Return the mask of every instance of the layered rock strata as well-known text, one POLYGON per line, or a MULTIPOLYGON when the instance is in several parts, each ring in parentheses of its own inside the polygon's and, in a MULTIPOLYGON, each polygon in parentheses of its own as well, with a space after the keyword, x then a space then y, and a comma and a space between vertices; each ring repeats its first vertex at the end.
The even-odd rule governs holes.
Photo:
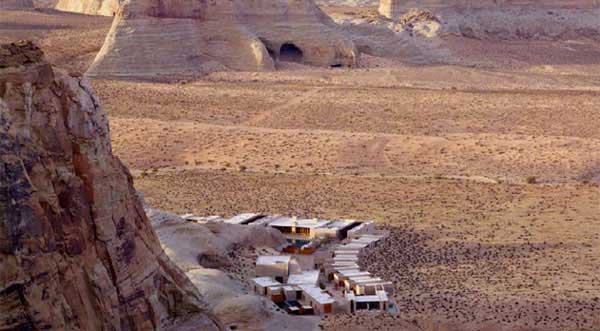
POLYGON ((118 11, 120 4, 121 0, 59 0, 55 7, 57 10, 73 12, 92 15, 114 16, 118 11))
POLYGON ((164 76, 191 76, 218 70, 246 70, 251 71, 274 70, 278 61, 289 61, 318 66, 352 66, 356 64, 358 53, 352 41, 336 30, 335 25, 311 0, 253 0, 170 1, 162 0, 128 0, 123 3, 103 46, 88 72, 88 75, 148 78, 164 76))
POLYGON ((199 293, 189 280, 165 255, 134 191, 131 175, 118 158, 112 155, 107 118, 87 81, 79 77, 72 77, 52 68, 44 59, 42 52, 30 42, 0 46, 0 330, 158 330, 164 325, 172 325, 180 318, 193 316, 202 320, 206 330, 219 330, 219 325, 204 313, 204 304, 199 293))

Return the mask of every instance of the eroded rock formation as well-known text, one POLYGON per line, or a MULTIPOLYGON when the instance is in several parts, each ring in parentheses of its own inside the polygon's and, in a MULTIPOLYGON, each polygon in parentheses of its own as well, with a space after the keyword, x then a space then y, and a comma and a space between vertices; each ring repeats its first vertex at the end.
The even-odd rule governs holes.
POLYGON ((290 61, 320 66, 354 66, 358 55, 353 42, 337 31, 333 22, 310 0, 252 0, 171 1, 163 0, 128 0, 123 3, 104 44, 87 74, 98 76, 115 76, 152 78, 159 76, 171 76, 194 75, 217 70, 273 70, 277 60, 290 61))
POLYGON ((162 325, 171 325, 180 317, 200 318, 205 330, 219 330, 219 325, 204 314, 204 304, 199 293, 189 280, 165 255, 134 191, 130 174, 117 157, 112 155, 107 119, 85 78, 70 76, 52 68, 44 59, 41 51, 30 43, 21 43, 0 46, 0 330, 157 330, 162 325))
POLYGON ((121 0, 59 0, 55 7, 57 10, 81 13, 84 14, 97 15, 110 16, 114 16, 118 11, 120 4, 121 0))

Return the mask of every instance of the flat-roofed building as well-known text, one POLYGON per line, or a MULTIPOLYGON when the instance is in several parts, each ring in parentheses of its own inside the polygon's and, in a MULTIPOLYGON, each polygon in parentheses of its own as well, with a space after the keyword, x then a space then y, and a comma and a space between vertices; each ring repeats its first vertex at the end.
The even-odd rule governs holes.
POLYGON ((271 215, 273 216, 268 216, 260 218, 257 219, 250 223, 252 225, 256 225, 269 226, 270 223, 282 217, 283 216, 275 215, 271 215))
POLYGON ((252 278, 250 282, 252 286, 253 291, 258 294, 263 296, 267 296, 268 294, 268 289, 271 287, 280 287, 283 285, 282 284, 271 277, 255 277, 257 278, 252 278))
POLYGON ((367 243, 363 243, 355 242, 354 241, 349 243, 337 246, 336 250, 337 249, 339 251, 354 251, 359 250, 359 251, 369 246, 367 243))
POLYGON ((360 251, 361 250, 335 250, 332 255, 335 257, 339 255, 359 255, 360 251))
POLYGON ((355 282, 353 286, 352 285, 352 290, 358 295, 374 295, 377 291, 381 291, 381 290, 385 291, 389 295, 394 295, 394 287, 392 282, 380 280, 373 280, 370 281, 355 282))
POLYGON ((302 291, 299 286, 293 285, 284 285, 282 288, 284 295, 286 300, 291 301, 296 301, 301 299, 302 297, 302 291))
POLYGON ((264 276, 271 277, 278 281, 283 282, 287 281, 289 274, 289 272, 291 257, 286 255, 274 255, 270 256, 258 256, 256 263, 256 276, 262 277, 264 276))
POLYGON ((278 230, 284 234, 310 238, 327 238, 345 239, 347 236, 347 232, 361 223, 356 221, 336 220, 332 221, 328 220, 314 219, 299 219, 295 217, 288 217, 280 216, 269 222, 269 226, 270 226, 278 230))
POLYGON ((328 222, 328 223, 314 229, 315 236, 320 237, 326 237, 335 238, 341 240, 346 238, 348 231, 360 224, 360 222, 349 220, 334 220, 328 222))
POLYGON ((347 237, 352 239, 357 238, 363 235, 368 234, 375 232, 375 226, 373 222, 371 221, 367 221, 369 222, 363 222, 349 230, 347 233, 347 237))
POLYGON ((307 304, 311 306, 316 314, 328 314, 333 312, 333 306, 335 302, 334 298, 330 295, 318 287, 310 285, 298 285, 302 291, 302 300, 307 304))
POLYGON ((292 285, 311 285, 316 286, 318 282, 320 273, 319 270, 311 270, 307 271, 303 271, 299 273, 290 274, 287 281, 287 284, 292 285))
POLYGON ((370 273, 366 271, 362 271, 358 269, 351 269, 347 270, 339 270, 334 273, 334 282, 335 280, 337 286, 345 286, 345 285, 344 281, 350 278, 351 277, 360 277, 371 276, 371 274, 370 273))
POLYGON ((324 272, 328 280, 333 280, 333 276, 335 272, 342 270, 355 269, 359 269, 358 263, 354 262, 335 262, 337 263, 327 264, 323 266, 324 272))
POLYGON ((346 294, 345 298, 347 302, 347 312, 352 313, 361 310, 376 310, 385 311, 388 309, 388 305, 389 301, 387 293, 384 291, 377 291, 376 295, 366 295, 358 296, 351 292, 346 294))
POLYGON ((193 214, 184 214, 179 216, 186 221, 190 222, 199 223, 206 223, 207 221, 207 219, 205 217, 197 216, 193 214))
POLYGON ((285 301, 285 298, 282 284, 278 284, 280 285, 271 286, 267 287, 267 297, 269 297, 273 302, 277 303, 285 301))
POLYGON ((224 220, 224 223, 232 224, 245 225, 249 224, 255 221, 260 218, 264 217, 266 215, 251 213, 244 213, 235 216, 231 218, 224 220))
POLYGON ((358 295, 364 295, 367 293, 357 291, 357 284, 362 284, 366 282, 383 282, 382 278, 377 277, 373 277, 370 275, 366 275, 368 276, 357 276, 349 277, 344 280, 343 281, 346 291, 353 291, 358 295))
POLYGON ((314 219, 298 219, 294 217, 279 217, 269 223, 269 227, 270 226, 278 230, 284 234, 290 234, 302 236, 310 238, 315 238, 317 233, 316 229, 329 223, 329 221, 314 219))

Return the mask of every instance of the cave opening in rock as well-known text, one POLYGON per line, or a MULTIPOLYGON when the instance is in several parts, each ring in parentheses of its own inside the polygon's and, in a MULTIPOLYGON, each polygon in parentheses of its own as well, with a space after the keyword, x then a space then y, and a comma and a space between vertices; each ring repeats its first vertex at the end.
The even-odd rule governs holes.
POLYGON ((293 44, 289 43, 286 43, 281 46, 279 56, 279 60, 281 61, 292 62, 302 63, 303 61, 303 54, 302 50, 293 44))
POLYGON ((277 58, 277 53, 272 49, 268 47, 266 47, 268 53, 271 58, 275 61, 277 58))

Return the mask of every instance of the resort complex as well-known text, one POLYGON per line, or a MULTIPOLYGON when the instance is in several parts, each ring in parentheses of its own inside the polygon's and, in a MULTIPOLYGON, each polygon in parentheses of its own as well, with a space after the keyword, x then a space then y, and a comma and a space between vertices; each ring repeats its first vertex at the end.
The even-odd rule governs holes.
POLYGON ((281 255, 261 255, 256 260, 255 273, 249 284, 251 290, 256 294, 267 297, 283 310, 295 315, 346 313, 354 313, 360 310, 368 310, 396 312, 397 308, 392 299, 394 288, 392 282, 374 276, 360 269, 358 263, 362 250, 377 245, 378 241, 388 235, 386 231, 376 229, 373 223, 351 220, 300 219, 295 217, 262 215, 247 213, 227 219, 218 216, 200 217, 191 214, 181 215, 187 221, 204 223, 217 222, 241 225, 270 227, 281 232, 288 241, 278 249, 281 255))

